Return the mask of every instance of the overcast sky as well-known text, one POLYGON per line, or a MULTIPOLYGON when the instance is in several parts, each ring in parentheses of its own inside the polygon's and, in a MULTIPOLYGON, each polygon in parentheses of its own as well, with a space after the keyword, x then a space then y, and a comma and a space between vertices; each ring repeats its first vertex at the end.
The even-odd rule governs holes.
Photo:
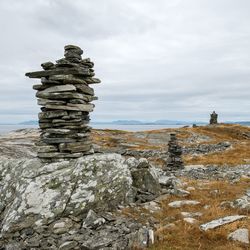
POLYGON ((90 0, 0 0, 0 26, 1 30, 0 47, 0 122, 19 122, 27 120, 36 120, 39 109, 36 103, 35 92, 31 86, 37 81, 24 77, 26 71, 39 70, 41 62, 56 60, 63 57, 63 47, 67 44, 75 44, 83 48, 85 57, 90 57, 95 63, 96 77, 101 79, 102 83, 94 87, 99 100, 95 102, 96 107, 90 118, 95 121, 103 121, 123 119, 151 120, 164 119, 208 121, 210 111, 217 110, 220 120, 250 120, 250 0, 90 0))

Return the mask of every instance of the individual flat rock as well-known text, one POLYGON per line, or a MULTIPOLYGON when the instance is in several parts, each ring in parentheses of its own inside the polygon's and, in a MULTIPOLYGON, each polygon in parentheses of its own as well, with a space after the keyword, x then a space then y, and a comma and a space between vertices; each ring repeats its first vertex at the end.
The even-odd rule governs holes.
POLYGON ((90 133, 77 133, 77 137, 80 138, 85 138, 90 136, 90 133))
POLYGON ((188 217, 186 217, 182 220, 190 224, 197 224, 198 222, 198 220, 194 218, 188 217))
POLYGON ((41 83, 45 85, 57 85, 60 84, 58 85, 63 84, 59 81, 53 80, 48 79, 48 77, 42 77, 41 79, 41 83))
POLYGON ((45 70, 53 69, 54 67, 54 63, 50 62, 45 62, 41 64, 41 67, 45 70))
POLYGON ((39 120, 39 125, 40 129, 52 128, 53 126, 53 124, 52 123, 44 122, 40 122, 39 120))
POLYGON ((38 99, 37 102, 38 105, 44 106, 48 104, 55 105, 62 105, 66 104, 66 102, 61 100, 56 100, 42 99, 38 99))
POLYGON ((69 103, 66 107, 66 105, 45 105, 45 107, 49 109, 64 110, 81 111, 92 112, 94 107, 93 104, 73 104, 69 106, 69 103))
POLYGON ((177 200, 179 201, 174 201, 169 203, 168 206, 174 208, 180 208, 180 207, 188 205, 188 206, 191 205, 196 205, 200 204, 200 202, 195 200, 177 200))
MULTIPOLYGON (((147 168, 138 168, 138 169, 131 171, 131 173, 133 180, 133 185, 141 191, 159 195, 161 190, 160 184, 159 183, 150 172, 147 168)), ((148 165, 150 164, 148 163, 147 163, 148 165)))
POLYGON ((91 143, 92 142, 76 142, 72 143, 65 143, 59 144, 59 148, 60 152, 67 152, 69 151, 73 153, 88 151, 92 148, 91 143))
POLYGON ((94 63, 89 60, 91 59, 87 58, 86 59, 82 59, 82 62, 81 60, 80 64, 89 68, 93 68, 94 67, 94 63), (90 61, 85 61, 88 60, 90 61))
POLYGON ((204 231, 206 231, 210 229, 214 229, 223 225, 231 223, 242 219, 247 218, 247 216, 241 215, 234 215, 232 216, 228 216, 214 220, 211 221, 207 223, 200 225, 200 229, 204 231))
POLYGON ((50 76, 49 79, 53 81, 61 81, 65 84, 85 84, 86 86, 87 82, 81 77, 69 74, 66 75, 58 75, 50 76))
POLYGON ((44 90, 39 93, 47 93, 60 92, 75 91, 76 91, 76 87, 73 85, 67 84, 65 85, 60 85, 54 86, 47 88, 44 90))
POLYGON ((93 88, 91 88, 88 86, 84 84, 75 84, 75 86, 77 89, 78 90, 83 93, 84 93, 88 94, 92 96, 94 95, 94 91, 93 88))
POLYGON ((83 100, 79 99, 71 99, 70 98, 69 103, 74 104, 87 104, 87 102, 83 100))
POLYGON ((47 119, 60 117, 68 115, 67 111, 59 110, 55 111, 52 111, 40 112, 38 116, 40 121, 41 118, 42 119, 47 119))
POLYGON ((81 129, 87 132, 89 132, 91 130, 91 126, 90 128, 87 124, 81 124, 83 125, 78 126, 80 125, 67 125, 63 126, 63 128, 68 129, 72 129, 75 130, 73 129, 77 130, 81 129))
POLYGON ((243 229, 238 229, 228 235, 228 239, 230 240, 237 241, 242 243, 249 244, 249 232, 247 228, 241 228, 243 229))
POLYGON ((80 52, 81 52, 81 55, 83 53, 82 49, 78 46, 74 45, 65 45, 64 48, 65 51, 72 50, 76 50, 80 52))
POLYGON ((40 84, 35 84, 34 86, 33 84, 33 89, 36 90, 40 91, 41 89, 41 91, 45 89, 46 89, 46 85, 40 84))
POLYGON ((36 97, 44 99, 54 99, 58 100, 63 99, 81 99, 87 101, 90 99, 84 95, 79 93, 69 92, 62 92, 54 93, 56 92, 51 93, 47 93, 43 91, 39 91, 36 93, 36 97))
POLYGON ((41 71, 31 72, 26 73, 25 75, 30 78, 37 78, 46 77, 54 75, 69 75, 67 74, 86 75, 84 76, 92 75, 89 70, 90 69, 84 68, 80 68, 81 67, 77 68, 73 68, 57 69, 41 71))
POLYGON ((76 142, 76 139, 71 138, 67 138, 61 137, 63 138, 53 137, 48 137, 44 138, 41 138, 42 142, 49 144, 53 144, 66 143, 71 143, 76 142))
MULTIPOLYGON (((71 62, 68 60, 64 58, 63 58, 61 59, 60 59, 56 61, 58 63, 54 66, 57 68, 64 68, 68 67, 69 68, 74 67, 78 67, 79 65, 79 63, 75 63, 71 62)), ((81 64, 81 66, 85 66, 83 65, 81 64)))
POLYGON ((67 135, 72 134, 70 133, 74 133, 70 130, 68 129, 62 129, 58 128, 60 129, 46 129, 45 132, 51 134, 67 135))
POLYGON ((78 245, 79 244, 75 241, 67 241, 63 243, 59 246, 59 250, 66 250, 75 249, 78 245))
POLYGON ((45 145, 43 146, 39 146, 38 151, 38 153, 44 153, 57 152, 58 150, 56 146, 50 145, 45 145))
POLYGON ((99 226, 105 223, 105 219, 104 218, 97 215, 93 210, 89 210, 89 211, 82 225, 83 228, 90 228, 95 229, 99 226))
POLYGON ((89 84, 96 84, 101 83, 100 79, 96 78, 92 78, 88 77, 90 78, 85 78, 85 81, 89 84))
POLYGON ((77 54, 77 51, 72 50, 70 51, 65 51, 64 55, 66 59, 72 59, 70 58, 81 60, 82 59, 81 54, 80 56, 78 52, 77 54))

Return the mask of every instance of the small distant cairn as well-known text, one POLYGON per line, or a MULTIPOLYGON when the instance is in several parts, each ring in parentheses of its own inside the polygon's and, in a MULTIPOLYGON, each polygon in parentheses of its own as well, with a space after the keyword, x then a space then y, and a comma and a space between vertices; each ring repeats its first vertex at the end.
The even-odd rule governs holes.
POLYGON ((36 96, 38 99, 38 105, 42 105, 39 115, 39 125, 42 131, 38 145, 38 157, 47 162, 57 161, 60 159, 67 159, 76 158, 93 153, 92 144, 90 138, 90 133, 91 129, 88 125, 89 121, 89 112, 92 112, 95 105, 90 103, 98 98, 94 96, 94 90, 88 85, 100 83, 100 79, 94 78, 94 63, 88 58, 82 59, 83 50, 80 47, 72 45, 65 46, 64 58, 57 60, 55 64, 51 62, 46 62, 41 64, 43 71, 30 72, 25 74, 30 78, 41 78, 41 84, 34 85, 32 89, 37 90, 36 96))
POLYGON ((210 114, 210 125, 218 124, 218 115, 214 110, 212 114, 210 114))
POLYGON ((170 136, 170 140, 168 144, 168 152, 169 156, 167 160, 167 162, 163 169, 166 171, 176 171, 184 168, 184 166, 183 162, 181 158, 182 154, 182 150, 181 146, 178 145, 176 135, 175 133, 171 133, 170 136))

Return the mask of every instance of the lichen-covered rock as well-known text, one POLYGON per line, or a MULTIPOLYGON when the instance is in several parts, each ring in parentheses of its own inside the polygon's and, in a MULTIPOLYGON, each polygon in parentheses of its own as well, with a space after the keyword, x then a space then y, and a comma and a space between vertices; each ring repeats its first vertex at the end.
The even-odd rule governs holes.
POLYGON ((249 232, 247 228, 242 228, 238 229, 228 235, 228 239, 235 241, 238 241, 242 243, 249 244, 249 232))
MULTIPOLYGON (((73 160, 47 164, 43 163, 38 159, 25 159, 17 160, 0 157, 0 247, 5 241, 5 246, 9 245, 9 250, 13 246, 17 246, 18 250, 27 247, 39 247, 46 249, 48 244, 55 247, 53 249, 69 249, 77 246, 81 247, 86 243, 90 248, 92 243, 92 239, 87 237, 85 241, 78 235, 82 232, 94 230, 97 238, 103 234, 108 233, 106 228, 110 228, 106 224, 113 220, 106 219, 105 216, 101 217, 98 214, 113 210, 119 205, 124 205, 135 201, 137 195, 134 186, 138 184, 133 181, 132 172, 139 170, 145 181, 145 187, 149 187, 152 192, 159 192, 159 184, 153 175, 150 174, 150 168, 145 160, 138 160, 134 158, 127 159, 121 155, 115 154, 96 154, 73 160), (96 228, 104 228, 100 231, 96 232, 96 228)), ((141 233, 133 228, 123 231, 132 235, 141 233)), ((119 235, 113 236, 103 243, 105 246, 112 242, 112 237, 121 237, 119 235)), ((93 236, 93 231, 88 234, 93 236)), ((133 245, 134 241, 130 240, 133 245)))

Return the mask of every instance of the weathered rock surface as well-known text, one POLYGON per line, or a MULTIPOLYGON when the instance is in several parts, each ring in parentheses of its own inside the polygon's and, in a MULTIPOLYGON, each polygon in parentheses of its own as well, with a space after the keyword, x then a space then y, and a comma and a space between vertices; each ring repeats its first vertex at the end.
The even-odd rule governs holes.
POLYGON ((233 201, 225 201, 221 203, 221 207, 230 207, 244 210, 249 211, 250 211, 250 189, 247 189, 247 190, 244 195, 239 198, 238 198, 233 201))
POLYGON ((249 232, 247 228, 241 228, 243 229, 238 229, 228 235, 228 238, 229 240, 238 241, 242 243, 249 244, 249 232))
POLYGON ((176 176, 184 176, 190 178, 197 179, 201 179, 222 180, 226 179, 230 181, 237 181, 243 176, 250 177, 250 165, 241 165, 230 167, 232 166, 227 166, 223 167, 219 166, 211 165, 206 166, 202 165, 192 165, 190 166, 185 166, 185 169, 176 173, 176 176))
POLYGON ((235 221, 240 220, 246 218, 247 218, 247 216, 241 215, 235 215, 231 216, 228 216, 214 220, 204 224, 200 225, 200 229, 204 231, 206 231, 210 229, 214 229, 223 225, 231 223, 235 221))
POLYGON ((197 205, 201 203, 200 202, 195 200, 181 200, 179 201, 174 201, 169 203, 168 206, 174 208, 179 208, 183 206, 197 205))
POLYGON ((17 160, 0 157, 0 226, 1 230, 0 239, 0 246, 4 246, 8 249, 16 245, 18 250, 34 247, 39 247, 43 249, 105 249, 130 249, 134 243, 146 247, 153 235, 148 229, 137 223, 127 219, 114 218, 109 214, 105 215, 105 211, 112 211, 120 205, 125 205, 136 200, 138 196, 138 183, 141 183, 150 194, 160 193, 158 180, 150 173, 150 167, 146 160, 127 159, 117 154, 96 154, 75 160, 44 164, 38 158, 17 160), (138 180, 132 173, 139 169, 144 178, 138 180))
POLYGON ((231 146, 232 145, 228 142, 219 142, 221 143, 213 144, 198 144, 197 146, 193 146, 183 147, 182 152, 183 150, 183 154, 194 154, 192 155, 206 154, 210 153, 219 152, 229 149, 231 146))

